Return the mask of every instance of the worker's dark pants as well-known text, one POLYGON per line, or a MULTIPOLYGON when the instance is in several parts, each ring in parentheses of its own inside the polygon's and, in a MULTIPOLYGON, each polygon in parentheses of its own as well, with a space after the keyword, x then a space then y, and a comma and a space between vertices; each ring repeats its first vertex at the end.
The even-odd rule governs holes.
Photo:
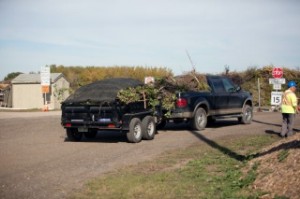
POLYGON ((282 114, 282 119, 283 117, 282 125, 281 134, 282 138, 284 136, 289 136, 293 135, 293 127, 295 119, 295 115, 297 114, 283 113, 282 114))

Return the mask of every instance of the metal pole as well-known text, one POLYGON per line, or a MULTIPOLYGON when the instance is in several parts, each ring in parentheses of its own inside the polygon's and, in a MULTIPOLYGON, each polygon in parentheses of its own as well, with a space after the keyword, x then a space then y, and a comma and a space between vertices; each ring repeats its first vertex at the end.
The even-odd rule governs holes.
POLYGON ((45 107, 46 97, 45 91, 44 93, 44 100, 43 107, 43 111, 45 111, 45 107))
POLYGON ((258 98, 259 108, 259 112, 261 109, 261 102, 260 89, 260 82, 258 77, 258 98))

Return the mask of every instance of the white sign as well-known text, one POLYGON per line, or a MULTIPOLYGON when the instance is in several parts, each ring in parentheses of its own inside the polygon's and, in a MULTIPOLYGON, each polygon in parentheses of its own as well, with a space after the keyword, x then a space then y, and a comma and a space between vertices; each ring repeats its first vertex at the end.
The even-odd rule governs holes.
POLYGON ((154 84, 154 80, 155 81, 154 77, 150 76, 146 76, 148 77, 145 77, 145 84, 151 84, 149 85, 154 84))
POLYGON ((271 96, 271 105, 280 105, 282 100, 282 92, 280 92, 272 91, 271 96))
POLYGON ((45 65, 47 66, 41 67, 41 74, 40 72, 41 80, 41 85, 44 86, 50 86, 50 66, 49 66, 45 65))
POLYGON ((269 78, 269 84, 285 84, 286 82, 285 78, 269 78))
POLYGON ((281 90, 281 84, 273 84, 273 90, 281 90))

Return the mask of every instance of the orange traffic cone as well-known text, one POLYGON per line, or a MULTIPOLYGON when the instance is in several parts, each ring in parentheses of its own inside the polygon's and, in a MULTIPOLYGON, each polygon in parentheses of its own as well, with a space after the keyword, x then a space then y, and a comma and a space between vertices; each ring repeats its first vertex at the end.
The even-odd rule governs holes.
POLYGON ((48 105, 46 103, 43 108, 43 111, 46 112, 48 111, 48 105))

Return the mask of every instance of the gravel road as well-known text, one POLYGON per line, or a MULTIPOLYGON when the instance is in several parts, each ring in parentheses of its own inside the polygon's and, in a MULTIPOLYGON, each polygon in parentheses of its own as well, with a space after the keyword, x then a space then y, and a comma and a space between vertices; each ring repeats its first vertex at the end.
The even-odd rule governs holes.
MULTIPOLYGON (((206 144, 207 139, 214 141, 224 137, 242 134, 259 134, 279 132, 281 124, 281 114, 266 112, 255 113, 253 122, 249 125, 238 125, 236 120, 218 121, 214 127, 207 127, 204 131, 196 132, 185 130, 185 126, 168 126, 165 130, 159 131, 154 140, 133 144, 126 142, 126 136, 119 133, 106 132, 98 134, 96 139, 84 140, 81 142, 68 142, 65 138, 65 131, 60 124, 60 111, 50 112, 0 112, 0 198, 4 199, 15 198, 28 198, 32 199, 51 198, 65 198, 73 191, 81 187, 88 180, 92 178, 124 166, 151 159, 168 150, 183 148, 198 142, 206 144)), ((298 115, 295 127, 296 129, 300 128, 299 116, 298 115)))

